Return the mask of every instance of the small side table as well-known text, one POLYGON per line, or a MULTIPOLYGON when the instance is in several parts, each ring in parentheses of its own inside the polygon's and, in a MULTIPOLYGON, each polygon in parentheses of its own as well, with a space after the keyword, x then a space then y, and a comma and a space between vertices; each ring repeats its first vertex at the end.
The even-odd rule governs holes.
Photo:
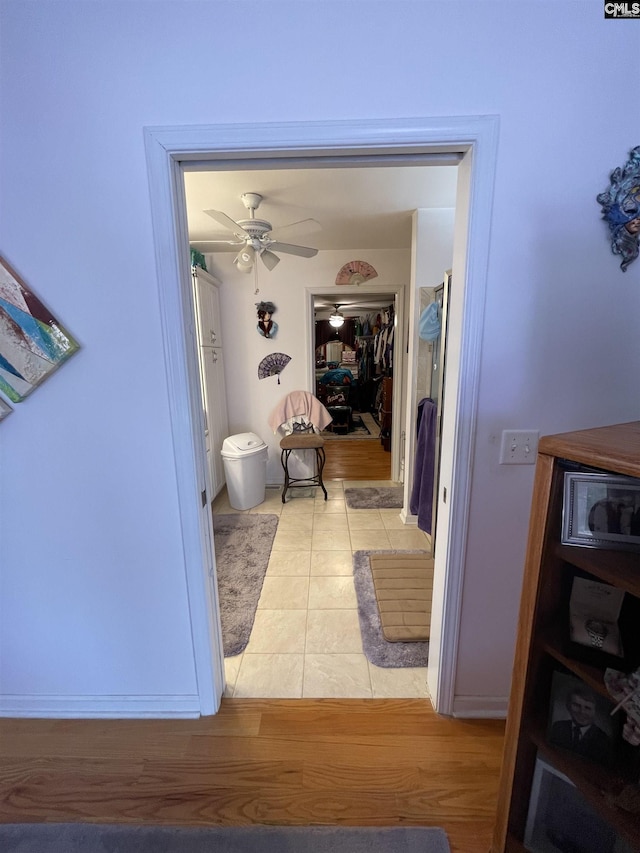
POLYGON ((281 451, 281 461, 284 471, 285 480, 282 495, 282 502, 285 503, 287 491, 292 488, 301 488, 319 486, 324 491, 324 498, 326 502, 328 495, 321 476, 325 462, 324 439, 316 434, 301 435, 294 433, 281 439, 280 443, 281 451), (308 478, 292 478, 289 474, 288 465, 291 452, 295 450, 311 450, 315 450, 316 458, 316 475, 308 478))

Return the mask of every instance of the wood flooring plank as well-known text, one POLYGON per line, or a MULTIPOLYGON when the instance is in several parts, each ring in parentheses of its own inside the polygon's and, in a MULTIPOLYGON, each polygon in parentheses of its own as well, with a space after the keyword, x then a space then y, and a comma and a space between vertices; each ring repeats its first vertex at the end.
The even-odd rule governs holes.
POLYGON ((428 790, 422 790, 411 792, 397 792, 398 816, 410 822, 437 815, 441 819, 448 817, 464 817, 471 818, 494 815, 497 796, 497 785, 492 785, 483 791, 479 790, 476 780, 466 783, 457 776, 455 780, 444 774, 437 774, 428 790))
POLYGON ((140 757, 162 756, 179 758, 186 754, 192 739, 188 734, 182 734, 168 738, 150 739, 142 737, 136 738, 122 738, 116 733, 110 736, 103 736, 94 740, 89 736, 74 736, 71 732, 54 736, 40 733, 30 737, 26 734, 11 738, 0 736, 2 744, 1 756, 14 758, 23 757, 27 759, 42 756, 51 758, 78 757, 95 758, 108 757, 127 760, 133 755, 140 757))
POLYGON ((447 833, 452 853, 489 853, 491 845, 494 822, 494 818, 469 820, 464 818, 460 819, 449 818, 441 826, 447 833))
POLYGON ((257 760, 249 763, 242 760, 205 760, 161 761, 155 760, 145 761, 137 782, 140 787, 146 786, 161 792, 167 792, 184 790, 185 786, 198 788, 219 787, 221 779, 227 785, 234 788, 258 788, 262 787, 299 790, 303 785, 303 772, 304 766, 302 761, 293 761, 288 758, 283 760, 261 761, 257 760))
POLYGON ((355 767, 351 764, 342 764, 332 761, 330 762, 305 762, 303 773, 303 789, 308 790, 332 790, 336 788, 371 793, 384 793, 390 791, 416 791, 420 786, 420 776, 416 768, 392 764, 384 765, 379 762, 372 762, 355 767))
POLYGON ((343 441, 337 440, 325 441, 326 461, 323 474, 324 480, 335 479, 364 480, 387 480, 391 478, 391 453, 384 450, 379 441, 368 439, 347 439, 343 441))
POLYGON ((414 825, 441 826, 448 835, 453 853, 487 853, 490 847, 505 726, 501 721, 455 720, 438 716, 425 700, 230 700, 223 701, 219 714, 198 720, 134 721, 76 720, 0 720, 0 822, 41 821, 113 822, 193 826, 257 824, 375 826, 414 825))
POLYGON ((261 736, 275 736, 285 734, 289 736, 309 736, 317 737, 326 734, 330 736, 347 736, 364 732, 373 736, 387 736, 428 737, 431 731, 439 738, 467 736, 475 738, 489 736, 501 736, 504 726, 500 721, 491 721, 492 725, 486 725, 486 721, 463 721, 439 717, 431 710, 404 711, 401 706, 394 714, 380 714, 356 710, 349 714, 342 715, 334 710, 301 712, 291 719, 286 715, 264 714, 260 730, 261 736))

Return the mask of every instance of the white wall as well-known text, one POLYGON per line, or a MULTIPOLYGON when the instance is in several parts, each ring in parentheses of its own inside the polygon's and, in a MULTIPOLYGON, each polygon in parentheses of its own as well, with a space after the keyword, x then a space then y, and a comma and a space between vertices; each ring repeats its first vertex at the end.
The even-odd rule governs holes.
MULTIPOLYGON (((475 455, 457 684, 460 697, 504 696, 508 692, 533 470, 497 466, 498 440, 502 428, 533 427, 545 433, 637 418, 637 320, 640 308, 640 260, 623 275, 611 251, 595 197, 640 138, 629 60, 640 52, 638 29, 632 22, 604 22, 601 0, 520 2, 278 2, 217 2, 60 2, 1 0, 0 250, 79 339, 83 349, 0 425, 1 688, 5 707, 57 708, 70 696, 85 710, 98 707, 189 709, 196 689, 177 507, 142 130, 143 126, 483 114, 499 114, 500 128, 475 455), (341 61, 353 40, 363 47, 360 61, 341 61)), ((260 292, 277 303, 282 329, 297 321, 277 293, 260 292)))
MULTIPOLYGON (((307 353, 311 351, 307 339, 308 317, 307 286, 322 286, 329 292, 335 287, 335 278, 342 265, 353 259, 364 259, 376 269, 378 276, 370 283, 393 290, 398 285, 408 285, 410 272, 410 254, 408 250, 349 250, 321 251, 312 259, 283 255, 280 263, 271 273, 258 264, 259 292, 256 296, 253 274, 239 273, 233 264, 233 253, 206 254, 207 268, 221 280, 221 307, 225 328, 231 330, 231 335, 225 334, 225 374, 228 402, 229 428, 231 433, 250 431, 257 433, 270 446, 267 468, 267 484, 279 484, 283 482, 279 443, 282 434, 273 435, 266 421, 278 402, 293 390, 309 390, 309 364, 307 353), (257 332, 256 303, 262 300, 272 301, 277 309, 273 317, 279 326, 276 339, 266 339, 257 332), (274 352, 283 352, 291 357, 278 382, 276 376, 258 380, 257 367, 263 357, 274 352)), ((366 283, 358 289, 366 291, 366 283)))

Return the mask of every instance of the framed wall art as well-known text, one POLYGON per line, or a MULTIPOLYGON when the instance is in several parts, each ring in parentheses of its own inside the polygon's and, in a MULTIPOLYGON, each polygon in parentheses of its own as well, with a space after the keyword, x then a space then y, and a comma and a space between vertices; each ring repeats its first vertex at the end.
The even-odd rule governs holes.
POLYGON ((0 257, 0 389, 11 402, 20 402, 73 354, 80 348, 78 343, 3 258, 0 257))
POLYGON ((12 407, 1 398, 0 399, 0 421, 7 417, 13 411, 12 407))
POLYGON ((592 473, 580 473, 566 472, 564 478, 563 515, 561 540, 563 544, 612 549, 640 550, 640 480, 623 476, 592 473))

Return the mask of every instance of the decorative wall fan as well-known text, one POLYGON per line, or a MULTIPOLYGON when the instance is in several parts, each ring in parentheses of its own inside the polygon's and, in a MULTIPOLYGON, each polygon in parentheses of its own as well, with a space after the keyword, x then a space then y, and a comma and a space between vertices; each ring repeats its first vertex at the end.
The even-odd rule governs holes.
MULTIPOLYGON (((240 196, 245 207, 249 210, 250 218, 236 221, 223 212, 212 209, 204 211, 213 219, 233 233, 235 239, 202 241, 198 242, 230 247, 237 246, 241 247, 233 262, 240 271, 249 273, 252 269, 258 255, 268 270, 273 270, 280 260, 275 252, 285 253, 307 258, 315 257, 317 249, 283 242, 271 236, 272 226, 270 222, 255 218, 255 211, 263 200, 263 196, 257 193, 249 192, 240 196)), ((285 231, 290 234, 316 231, 321 229, 320 223, 312 219, 306 219, 278 228, 278 234, 284 234, 285 231)))
POLYGON ((280 352, 276 352, 265 356, 259 364, 258 369, 258 378, 263 379, 274 375, 278 375, 278 385, 280 381, 279 375, 289 362, 292 357, 280 352))
POLYGON ((378 274, 371 264, 360 260, 355 260, 347 263, 339 270, 335 283, 337 285, 346 285, 361 284, 370 279, 377 277, 378 274))

